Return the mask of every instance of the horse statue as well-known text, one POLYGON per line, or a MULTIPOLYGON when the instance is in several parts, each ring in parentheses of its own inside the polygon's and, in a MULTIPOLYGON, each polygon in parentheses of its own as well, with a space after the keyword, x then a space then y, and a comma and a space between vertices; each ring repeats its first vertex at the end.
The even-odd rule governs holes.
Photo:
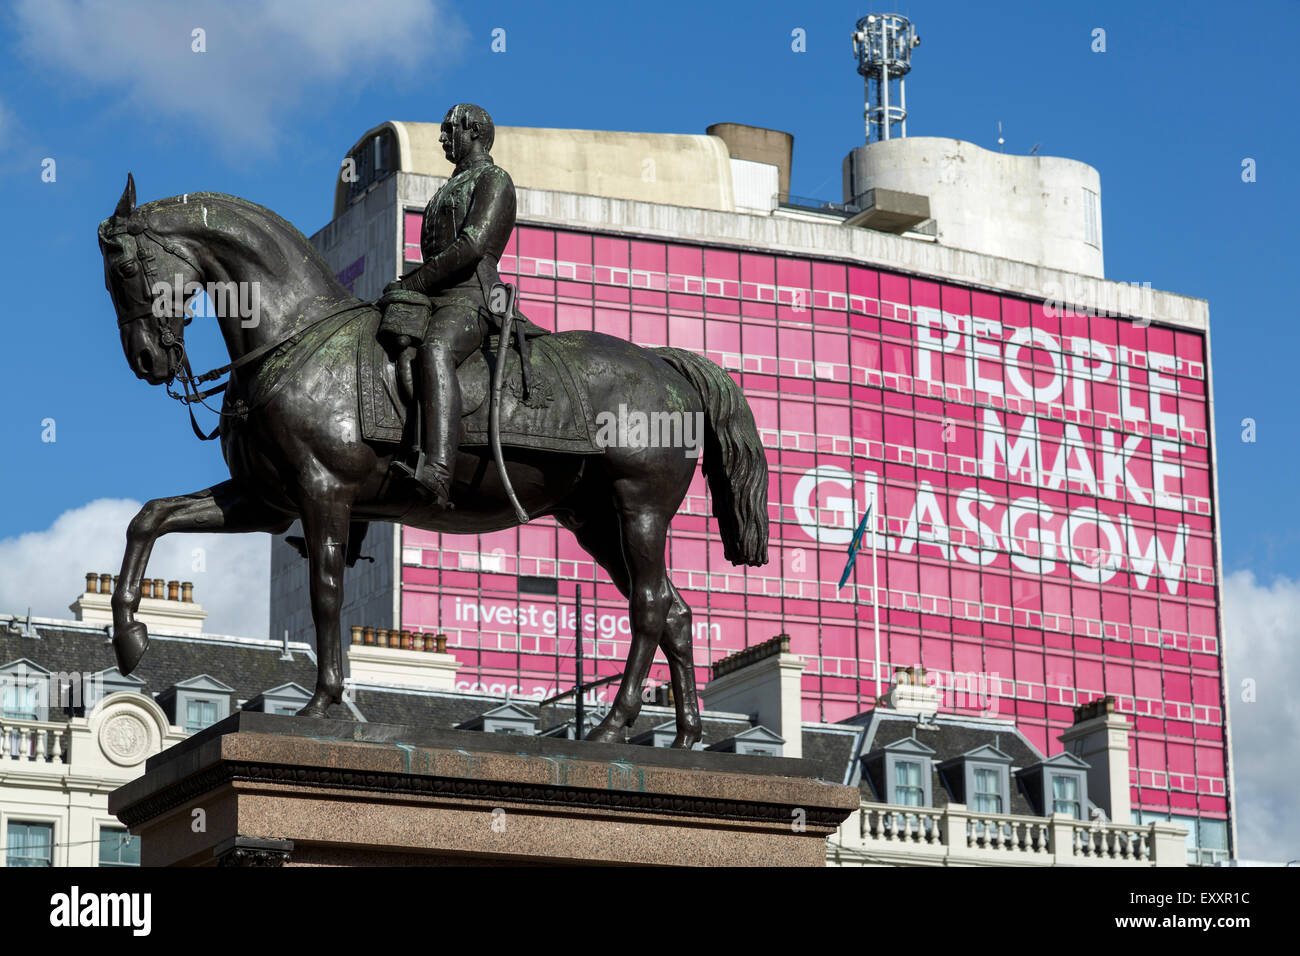
MULTIPOLYGON (((204 191, 137 204, 131 175, 112 216, 99 224, 99 243, 126 359, 137 377, 189 403, 224 390, 218 432, 230 479, 193 493, 149 500, 129 524, 122 567, 112 599, 114 648, 120 671, 129 675, 148 648, 147 628, 135 618, 150 552, 159 536, 175 532, 280 533, 301 518, 318 660, 316 691, 299 715, 323 718, 343 698, 343 640, 340 622, 343 577, 369 522, 396 522, 443 533, 482 534, 521 524, 488 443, 463 437, 455 459, 451 509, 437 508, 389 469, 410 441, 411 426, 385 431, 374 426, 380 391, 395 405, 393 360, 372 347, 379 311, 348 292, 303 233, 263 206, 229 195, 204 191), (255 289, 256 316, 238 308, 214 311, 232 362, 205 375, 194 375, 185 351, 188 288, 255 289), (197 385, 229 373, 225 385, 199 392, 197 385), (173 308, 161 290, 174 283, 173 308), (171 391, 178 377, 187 394, 171 391)), ((630 605, 631 646, 615 701, 586 739, 613 742, 636 718, 656 646, 662 649, 669 666, 676 710, 675 748, 692 748, 702 734, 694 674, 691 611, 669 578, 665 557, 667 530, 687 491, 700 455, 728 561, 758 567, 768 561, 767 463, 752 413, 731 375, 700 355, 673 348, 645 348, 597 332, 569 331, 532 339, 533 385, 503 418, 504 469, 527 520, 552 515, 608 574, 630 605), (570 391, 567 425, 590 434, 582 415, 612 409, 671 410, 704 422, 701 448, 690 450, 641 441, 612 442, 600 447, 541 445, 532 440, 526 416, 546 412, 531 394, 552 397, 570 391), (568 378, 548 391, 536 376, 542 350, 568 378)), ((486 386, 491 354, 487 346, 459 368, 467 422, 486 386)))

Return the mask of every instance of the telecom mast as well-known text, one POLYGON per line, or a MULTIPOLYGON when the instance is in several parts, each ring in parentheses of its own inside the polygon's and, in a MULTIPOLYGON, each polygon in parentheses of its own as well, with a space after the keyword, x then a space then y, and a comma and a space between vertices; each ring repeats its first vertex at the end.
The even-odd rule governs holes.
POLYGON ((921 43, 909 19, 899 14, 872 14, 859 19, 853 37, 854 53, 858 60, 857 70, 865 79, 866 108, 864 113, 867 144, 896 136, 905 137, 907 116, 904 78, 911 68, 910 56, 912 49, 921 43), (899 124, 898 134, 891 132, 894 124, 899 124), (896 81, 897 95, 890 87, 896 81))

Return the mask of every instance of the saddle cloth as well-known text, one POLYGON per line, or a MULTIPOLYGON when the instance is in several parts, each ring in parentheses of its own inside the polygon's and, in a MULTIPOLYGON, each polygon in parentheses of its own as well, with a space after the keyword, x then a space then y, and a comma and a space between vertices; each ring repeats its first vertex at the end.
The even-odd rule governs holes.
MULTIPOLYGON (((506 374, 502 389, 500 439, 503 446, 585 454, 602 454, 604 449, 595 444, 592 426, 594 419, 584 391, 579 388, 564 359, 565 346, 563 333, 541 335, 529 341, 530 392, 524 397, 519 353, 513 346, 506 357, 506 374)), ((414 437, 407 434, 408 409, 397 383, 395 367, 383 345, 375 337, 381 315, 377 309, 365 312, 350 325, 357 340, 357 380, 362 438, 368 441, 406 443, 414 437)), ((499 336, 493 335, 457 369, 462 395, 461 447, 488 446, 491 377, 499 336)))

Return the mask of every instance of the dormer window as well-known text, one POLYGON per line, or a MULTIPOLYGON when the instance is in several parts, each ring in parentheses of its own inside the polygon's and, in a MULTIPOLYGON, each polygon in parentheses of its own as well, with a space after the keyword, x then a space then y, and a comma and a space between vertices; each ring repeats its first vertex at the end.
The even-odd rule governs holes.
POLYGON ((628 743, 633 745, 652 746, 658 748, 670 748, 676 736, 676 726, 675 721, 668 721, 628 739, 628 743))
POLYGON ((784 738, 762 725, 750 728, 705 748, 710 751, 731 752, 739 755, 760 756, 782 756, 784 738))
POLYGON ((182 727, 186 733, 193 734, 229 716, 234 696, 234 689, 208 675, 201 675, 174 685, 158 695, 158 702, 173 723, 182 727))
POLYGON ((1036 813, 1046 816, 1055 813, 1064 813, 1080 821, 1088 818, 1087 774, 1090 765, 1073 754, 1063 752, 1016 772, 1021 787, 1036 813))
POLYGON ((311 696, 306 689, 295 683, 290 682, 268 690, 241 705, 241 710, 281 715, 294 715, 307 704, 311 696))
POLYGON ((532 736, 536 734, 536 718, 533 713, 513 703, 506 703, 458 725, 456 729, 477 730, 488 733, 509 734, 532 736))
POLYGON ((932 770, 935 751, 912 736, 894 742, 870 753, 863 758, 865 775, 877 799, 881 802, 904 806, 928 807, 933 805, 932 782, 932 770))
POLYGON ((22 720, 43 721, 48 719, 49 705, 49 689, 52 675, 49 671, 26 659, 20 659, 0 668, 0 716, 9 720, 22 720))
POLYGON ((1010 757, 993 746, 985 745, 940 764, 940 773, 955 802, 964 803, 977 813, 1004 814, 1010 812, 1010 757))
POLYGON ((86 684, 83 694, 86 712, 93 710, 103 699, 114 693, 125 692, 144 693, 145 682, 134 675, 124 676, 117 667, 111 667, 95 674, 86 684))

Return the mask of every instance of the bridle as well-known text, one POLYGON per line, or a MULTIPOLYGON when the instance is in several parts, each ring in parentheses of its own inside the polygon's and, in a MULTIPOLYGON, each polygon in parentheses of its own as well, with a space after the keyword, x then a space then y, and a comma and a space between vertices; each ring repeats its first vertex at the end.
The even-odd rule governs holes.
MULTIPOLYGON (((157 287, 154 251, 148 247, 142 238, 190 266, 196 276, 202 276, 202 271, 190 255, 177 244, 152 230, 137 208, 122 226, 103 232, 103 237, 121 242, 124 236, 130 235, 136 254, 125 257, 124 262, 137 261, 151 305, 133 316, 118 319, 119 330, 141 320, 152 318, 156 325, 156 341, 167 354, 169 376, 165 384, 166 394, 186 406, 195 435, 202 441, 214 440, 220 434, 220 421, 210 433, 205 434, 198 425, 192 406, 198 404, 222 418, 243 419, 250 411, 243 398, 236 398, 229 412, 209 406, 205 400, 228 390, 230 379, 203 390, 200 386, 256 362, 276 350, 298 341, 307 330, 326 320, 358 307, 353 303, 312 319, 282 338, 259 346, 227 364, 198 375, 194 374, 186 351, 183 334, 178 334, 172 314, 158 315, 151 290, 157 287), (174 380, 180 380, 182 390, 179 394, 171 387, 174 380)), ((194 317, 182 307, 184 317, 179 329, 189 326, 194 317)))

